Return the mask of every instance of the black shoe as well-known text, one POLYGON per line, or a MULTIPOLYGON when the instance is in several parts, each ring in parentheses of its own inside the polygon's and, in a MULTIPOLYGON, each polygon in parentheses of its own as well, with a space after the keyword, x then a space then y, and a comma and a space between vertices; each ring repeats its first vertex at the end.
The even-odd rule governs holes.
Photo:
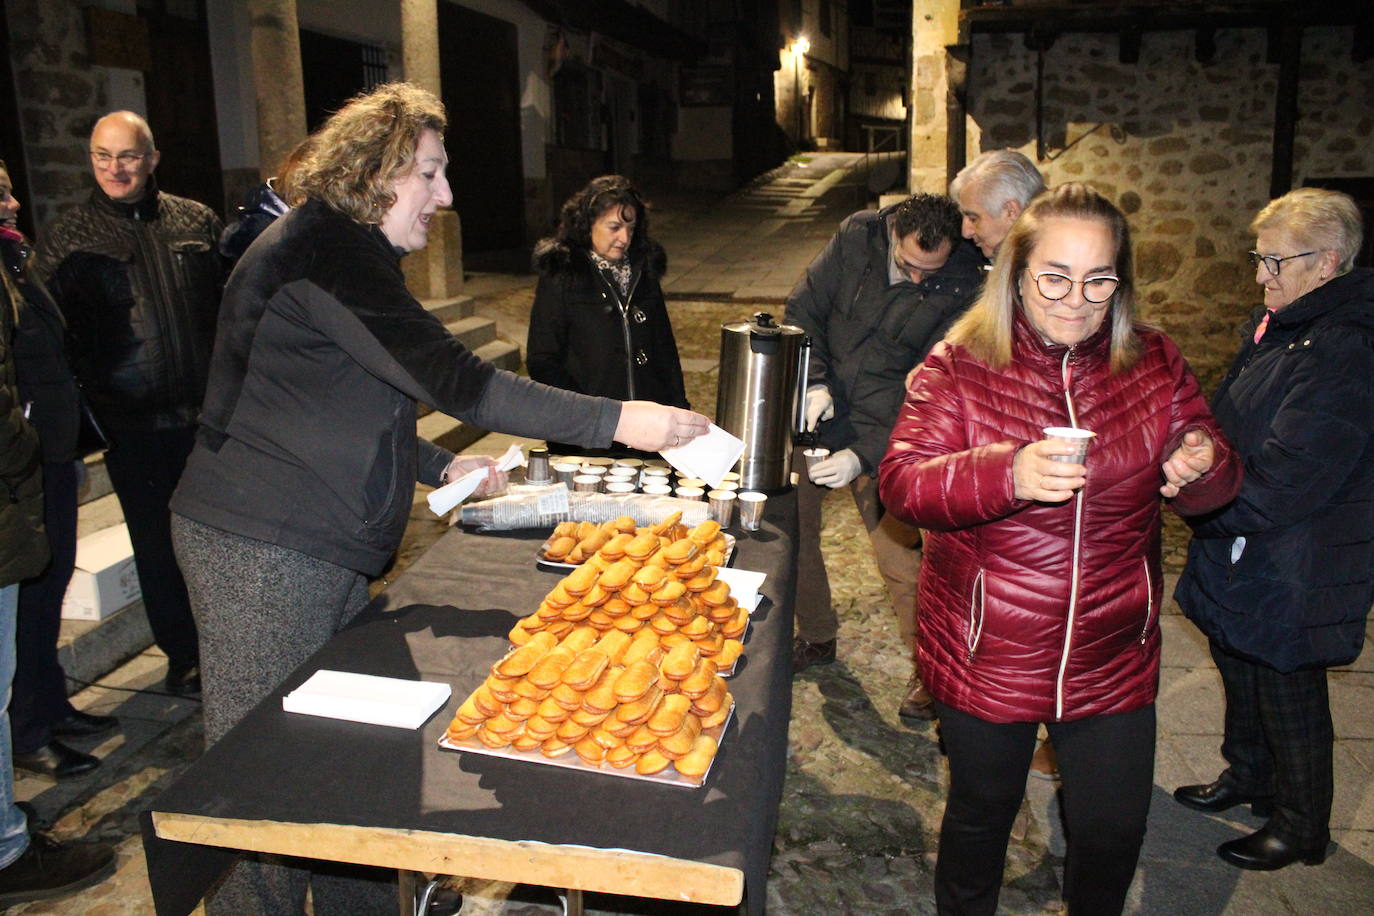
POLYGON ((794 675, 814 665, 825 665, 833 663, 836 659, 836 648, 837 640, 833 639, 824 642, 813 643, 796 636, 793 643, 792 652, 792 670, 794 675))
POLYGON ((60 780, 87 774, 100 766, 101 761, 94 756, 69 747, 54 739, 46 745, 31 753, 13 753, 13 764, 16 769, 56 780, 60 780))
POLYGON ((1227 810, 1238 805, 1250 804, 1252 813, 1257 816, 1266 817, 1271 816, 1273 809, 1273 801, 1270 795, 1257 796, 1241 792, 1224 776, 1209 784, 1182 786, 1175 790, 1174 798, 1183 805, 1197 810, 1215 813, 1227 810))
POLYGON ((74 710, 73 712, 52 724, 50 730, 53 737, 81 737, 102 734, 118 727, 118 719, 113 716, 95 714, 74 710))
POLYGON ((44 834, 36 833, 31 835, 29 846, 21 857, 0 871, 0 909, 24 902, 64 896, 97 884, 115 872, 115 853, 111 847, 103 843, 61 844, 44 834))
POLYGON ((1268 871, 1280 869, 1299 860, 1307 865, 1320 865, 1327 857, 1327 842, 1306 850, 1293 846, 1272 833, 1267 825, 1248 836, 1221 844, 1217 850, 1218 855, 1227 863, 1243 869, 1268 871))
POLYGON ((187 666, 170 666, 164 682, 164 688, 166 692, 175 696, 199 696, 201 689, 201 681, 199 669, 197 663, 187 666))

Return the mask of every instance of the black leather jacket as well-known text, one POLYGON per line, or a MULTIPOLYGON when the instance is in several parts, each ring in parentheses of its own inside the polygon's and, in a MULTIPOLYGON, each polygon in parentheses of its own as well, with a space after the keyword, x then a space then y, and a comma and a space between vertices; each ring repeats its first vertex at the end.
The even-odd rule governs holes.
POLYGON ((88 202, 65 212, 41 236, 34 268, 58 302, 69 323, 74 367, 101 421, 115 433, 120 429, 150 430, 183 427, 196 423, 205 385, 225 269, 216 246, 223 225, 206 205, 157 191, 150 183, 149 193, 136 204, 117 203, 95 188, 88 202))
POLYGON ((23 299, 13 345, 17 371, 19 396, 29 407, 29 421, 39 433, 44 461, 55 463, 75 459, 80 418, 78 392, 66 350, 65 322, 59 309, 40 281, 24 265, 31 252, 22 241, 0 239, 0 255, 4 267, 23 299))
POLYGON ((16 387, 16 375, 11 343, 14 334, 16 309, 10 293, 11 284, 2 284, 0 288, 0 588, 40 574, 49 560, 48 540, 44 535, 41 477, 39 466, 40 449, 37 434, 24 418, 23 409, 16 387))

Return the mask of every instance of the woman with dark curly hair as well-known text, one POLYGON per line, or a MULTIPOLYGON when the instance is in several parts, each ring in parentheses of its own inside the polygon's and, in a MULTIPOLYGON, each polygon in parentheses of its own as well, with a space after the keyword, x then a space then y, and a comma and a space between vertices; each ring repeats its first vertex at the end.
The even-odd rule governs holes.
POLYGON ((532 310, 527 345, 527 362, 531 378, 562 389, 621 400, 643 399, 688 408, 678 352, 659 281, 666 268, 666 253, 649 235, 649 215, 641 196, 628 179, 618 175, 596 177, 562 205, 557 233, 538 242, 534 250, 534 267, 540 275, 532 310))

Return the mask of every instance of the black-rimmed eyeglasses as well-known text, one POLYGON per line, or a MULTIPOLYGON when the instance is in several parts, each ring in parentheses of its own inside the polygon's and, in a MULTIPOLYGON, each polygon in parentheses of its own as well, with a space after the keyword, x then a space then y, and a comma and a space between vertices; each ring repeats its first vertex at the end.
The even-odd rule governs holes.
POLYGON ((90 151, 90 157, 95 164, 101 167, 109 167, 114 161, 126 168, 132 168, 150 155, 150 153, 143 153, 125 152, 113 155, 103 151, 90 151))
POLYGON ((1112 275, 1101 275, 1088 277, 1081 281, 1075 281, 1063 274, 1052 271, 1031 272, 1027 267, 1027 272, 1031 275, 1041 296, 1047 299, 1056 301, 1063 299, 1069 295, 1075 285, 1080 285, 1083 297, 1088 303, 1101 304, 1106 302, 1113 296, 1119 285, 1119 278, 1112 275))
POLYGON ((1263 255, 1253 250, 1248 253, 1252 268, 1257 268, 1262 261, 1270 274, 1277 278, 1280 274, 1281 266, 1284 261, 1305 257, 1319 252, 1314 250, 1284 257, 1280 257, 1269 255, 1263 255))

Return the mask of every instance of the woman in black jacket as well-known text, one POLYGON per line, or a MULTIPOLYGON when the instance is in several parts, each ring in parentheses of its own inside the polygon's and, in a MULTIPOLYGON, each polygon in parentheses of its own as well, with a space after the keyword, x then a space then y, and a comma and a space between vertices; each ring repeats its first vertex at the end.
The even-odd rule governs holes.
POLYGON ((1374 270, 1351 268, 1363 238, 1360 213, 1348 195, 1305 187, 1269 203, 1252 223, 1257 249, 1250 253, 1265 300, 1245 327, 1240 351, 1212 401, 1214 415, 1245 461, 1245 482, 1236 501, 1216 513, 1190 520, 1195 533, 1175 598, 1208 638, 1227 696, 1222 752, 1228 766, 1212 784, 1180 786, 1174 797, 1184 805, 1212 813, 1245 803, 1269 821, 1258 832, 1221 844, 1217 853, 1232 866, 1260 870, 1276 870, 1298 860, 1315 865, 1327 858, 1333 787, 1333 729, 1328 701, 1326 668, 1352 663, 1361 651, 1366 617, 1374 595, 1374 283, 1374 270))
MULTIPOLYGON (((407 291, 400 257, 426 247, 431 217, 452 202, 442 135, 446 120, 442 102, 421 88, 397 82, 355 98, 329 118, 280 191, 292 210, 271 224, 241 258, 225 290, 197 442, 172 503, 174 539, 200 632, 206 740, 212 744, 357 614, 368 601, 367 577, 380 574, 404 533, 417 479, 435 486, 449 477, 494 464, 490 458, 456 456, 416 436, 416 401, 482 427, 525 436, 554 436, 600 448, 617 441, 652 451, 683 443, 707 430, 705 417, 641 400, 623 403, 552 389, 498 369, 474 355, 407 291)), ((302 913, 308 876, 303 870, 275 865, 241 872, 222 883, 206 909, 213 914, 302 913)), ((377 902, 394 913, 395 888, 364 902, 352 882, 314 881, 313 912, 364 914, 377 902)))
POLYGON ((67 700, 65 675, 57 656, 62 602, 74 569, 77 534, 77 493, 81 468, 76 452, 80 420, 78 392, 66 351, 65 324, 59 308, 40 281, 27 268, 32 249, 14 224, 21 203, 14 198, 6 166, 0 161, 0 262, 13 289, 23 300, 13 345, 20 398, 28 405, 28 419, 38 433, 42 452, 43 518, 52 560, 42 573, 21 583, 17 627, 17 663, 10 708, 14 766, 56 780, 85 774, 99 766, 98 758, 62 743, 61 738, 95 735, 116 727, 116 717, 80 712, 67 700))
MULTIPOLYGON (((688 408, 678 351, 659 282, 667 262, 663 248, 649 237, 649 214, 637 190, 621 175, 596 177, 562 205, 557 233, 538 242, 534 250, 534 267, 540 275, 530 320, 526 357, 531 379, 562 389, 624 401, 641 399, 688 408)), ((551 448, 570 450, 553 442, 551 448)))

